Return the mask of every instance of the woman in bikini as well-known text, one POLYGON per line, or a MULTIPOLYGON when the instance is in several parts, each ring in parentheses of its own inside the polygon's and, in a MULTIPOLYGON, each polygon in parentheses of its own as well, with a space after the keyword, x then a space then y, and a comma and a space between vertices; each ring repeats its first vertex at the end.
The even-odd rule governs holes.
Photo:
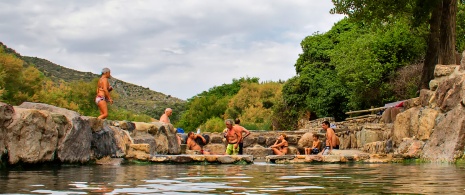
POLYGON ((283 155, 287 154, 288 150, 288 142, 286 140, 286 136, 285 134, 281 134, 278 138, 274 145, 270 146, 270 147, 273 151, 275 155, 283 155))
POLYGON ((110 96, 109 92, 113 89, 112 88, 109 84, 108 79, 111 75, 110 74, 110 69, 108 68, 103 68, 102 71, 101 77, 98 82, 97 91, 97 95, 95 101, 95 102, 99 108, 100 112, 100 116, 97 118, 102 119, 103 119, 107 118, 108 114, 107 101, 111 103, 112 105, 113 101, 110 96))

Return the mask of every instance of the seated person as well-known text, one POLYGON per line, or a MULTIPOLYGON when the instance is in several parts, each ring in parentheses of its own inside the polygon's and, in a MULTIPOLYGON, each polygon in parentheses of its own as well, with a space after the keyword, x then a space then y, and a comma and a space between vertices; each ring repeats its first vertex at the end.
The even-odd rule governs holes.
POLYGON ((205 155, 209 155, 212 153, 208 152, 210 151, 204 150, 202 148, 196 141, 197 138, 201 138, 204 143, 206 144, 206 140, 202 135, 193 133, 194 132, 189 132, 188 135, 187 142, 186 140, 186 145, 188 150, 193 150, 200 151, 201 154, 205 155))
POLYGON ((281 134, 278 138, 274 145, 270 146, 270 147, 275 155, 283 155, 287 154, 288 150, 288 142, 284 139, 286 139, 286 135, 285 134, 281 134))
POLYGON ((317 134, 313 134, 313 143, 311 148, 307 147, 305 149, 305 155, 316 154, 320 153, 321 143, 318 138, 319 138, 317 134))

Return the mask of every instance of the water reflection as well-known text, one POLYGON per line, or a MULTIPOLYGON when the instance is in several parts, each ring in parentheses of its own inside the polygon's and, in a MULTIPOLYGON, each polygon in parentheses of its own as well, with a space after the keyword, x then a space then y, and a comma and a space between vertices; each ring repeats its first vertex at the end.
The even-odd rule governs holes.
POLYGON ((0 172, 0 193, 17 194, 155 194, 297 194, 330 193, 334 194, 351 193, 422 193, 426 194, 441 193, 465 193, 465 167, 461 165, 439 164, 355 164, 283 165, 257 163, 253 165, 140 165, 118 166, 94 166, 43 168, 39 170, 6 171, 0 172))

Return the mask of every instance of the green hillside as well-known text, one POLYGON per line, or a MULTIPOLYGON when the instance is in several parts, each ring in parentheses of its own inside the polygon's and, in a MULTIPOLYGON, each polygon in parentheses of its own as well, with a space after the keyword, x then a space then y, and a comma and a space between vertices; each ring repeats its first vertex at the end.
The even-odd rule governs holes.
MULTIPOLYGON (((125 109, 132 112, 140 114, 146 114, 156 119, 158 119, 163 113, 164 109, 168 107, 173 108, 174 112, 173 111, 172 121, 176 121, 181 113, 185 110, 185 101, 175 97, 151 90, 147 88, 133 84, 114 78, 109 80, 114 89, 118 97, 114 102, 114 106, 119 109, 125 109)), ((90 72, 83 72, 75 70, 53 63, 48 60, 36 57, 22 56, 14 50, 6 46, 0 42, 0 46, 3 47, 6 53, 10 53, 24 61, 24 67, 33 66, 43 73, 46 77, 50 78, 53 82, 58 83, 63 81, 69 83, 75 81, 91 82, 95 79, 101 76, 90 72)), ((94 93, 93 91, 88 93, 94 93)))

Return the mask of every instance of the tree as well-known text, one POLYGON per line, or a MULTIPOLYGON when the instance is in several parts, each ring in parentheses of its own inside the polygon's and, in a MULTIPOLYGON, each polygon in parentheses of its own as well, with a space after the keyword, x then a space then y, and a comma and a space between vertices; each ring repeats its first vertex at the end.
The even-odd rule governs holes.
POLYGON ((434 66, 438 63, 445 64, 455 64, 456 17, 458 0, 380 0, 376 1, 370 0, 332 0, 335 6, 330 13, 347 14, 352 19, 357 21, 370 22, 377 21, 388 22, 400 16, 410 15, 412 19, 412 26, 414 27, 426 22, 429 22, 429 30, 428 43, 421 81, 420 88, 428 88, 428 83, 433 77, 434 66))

